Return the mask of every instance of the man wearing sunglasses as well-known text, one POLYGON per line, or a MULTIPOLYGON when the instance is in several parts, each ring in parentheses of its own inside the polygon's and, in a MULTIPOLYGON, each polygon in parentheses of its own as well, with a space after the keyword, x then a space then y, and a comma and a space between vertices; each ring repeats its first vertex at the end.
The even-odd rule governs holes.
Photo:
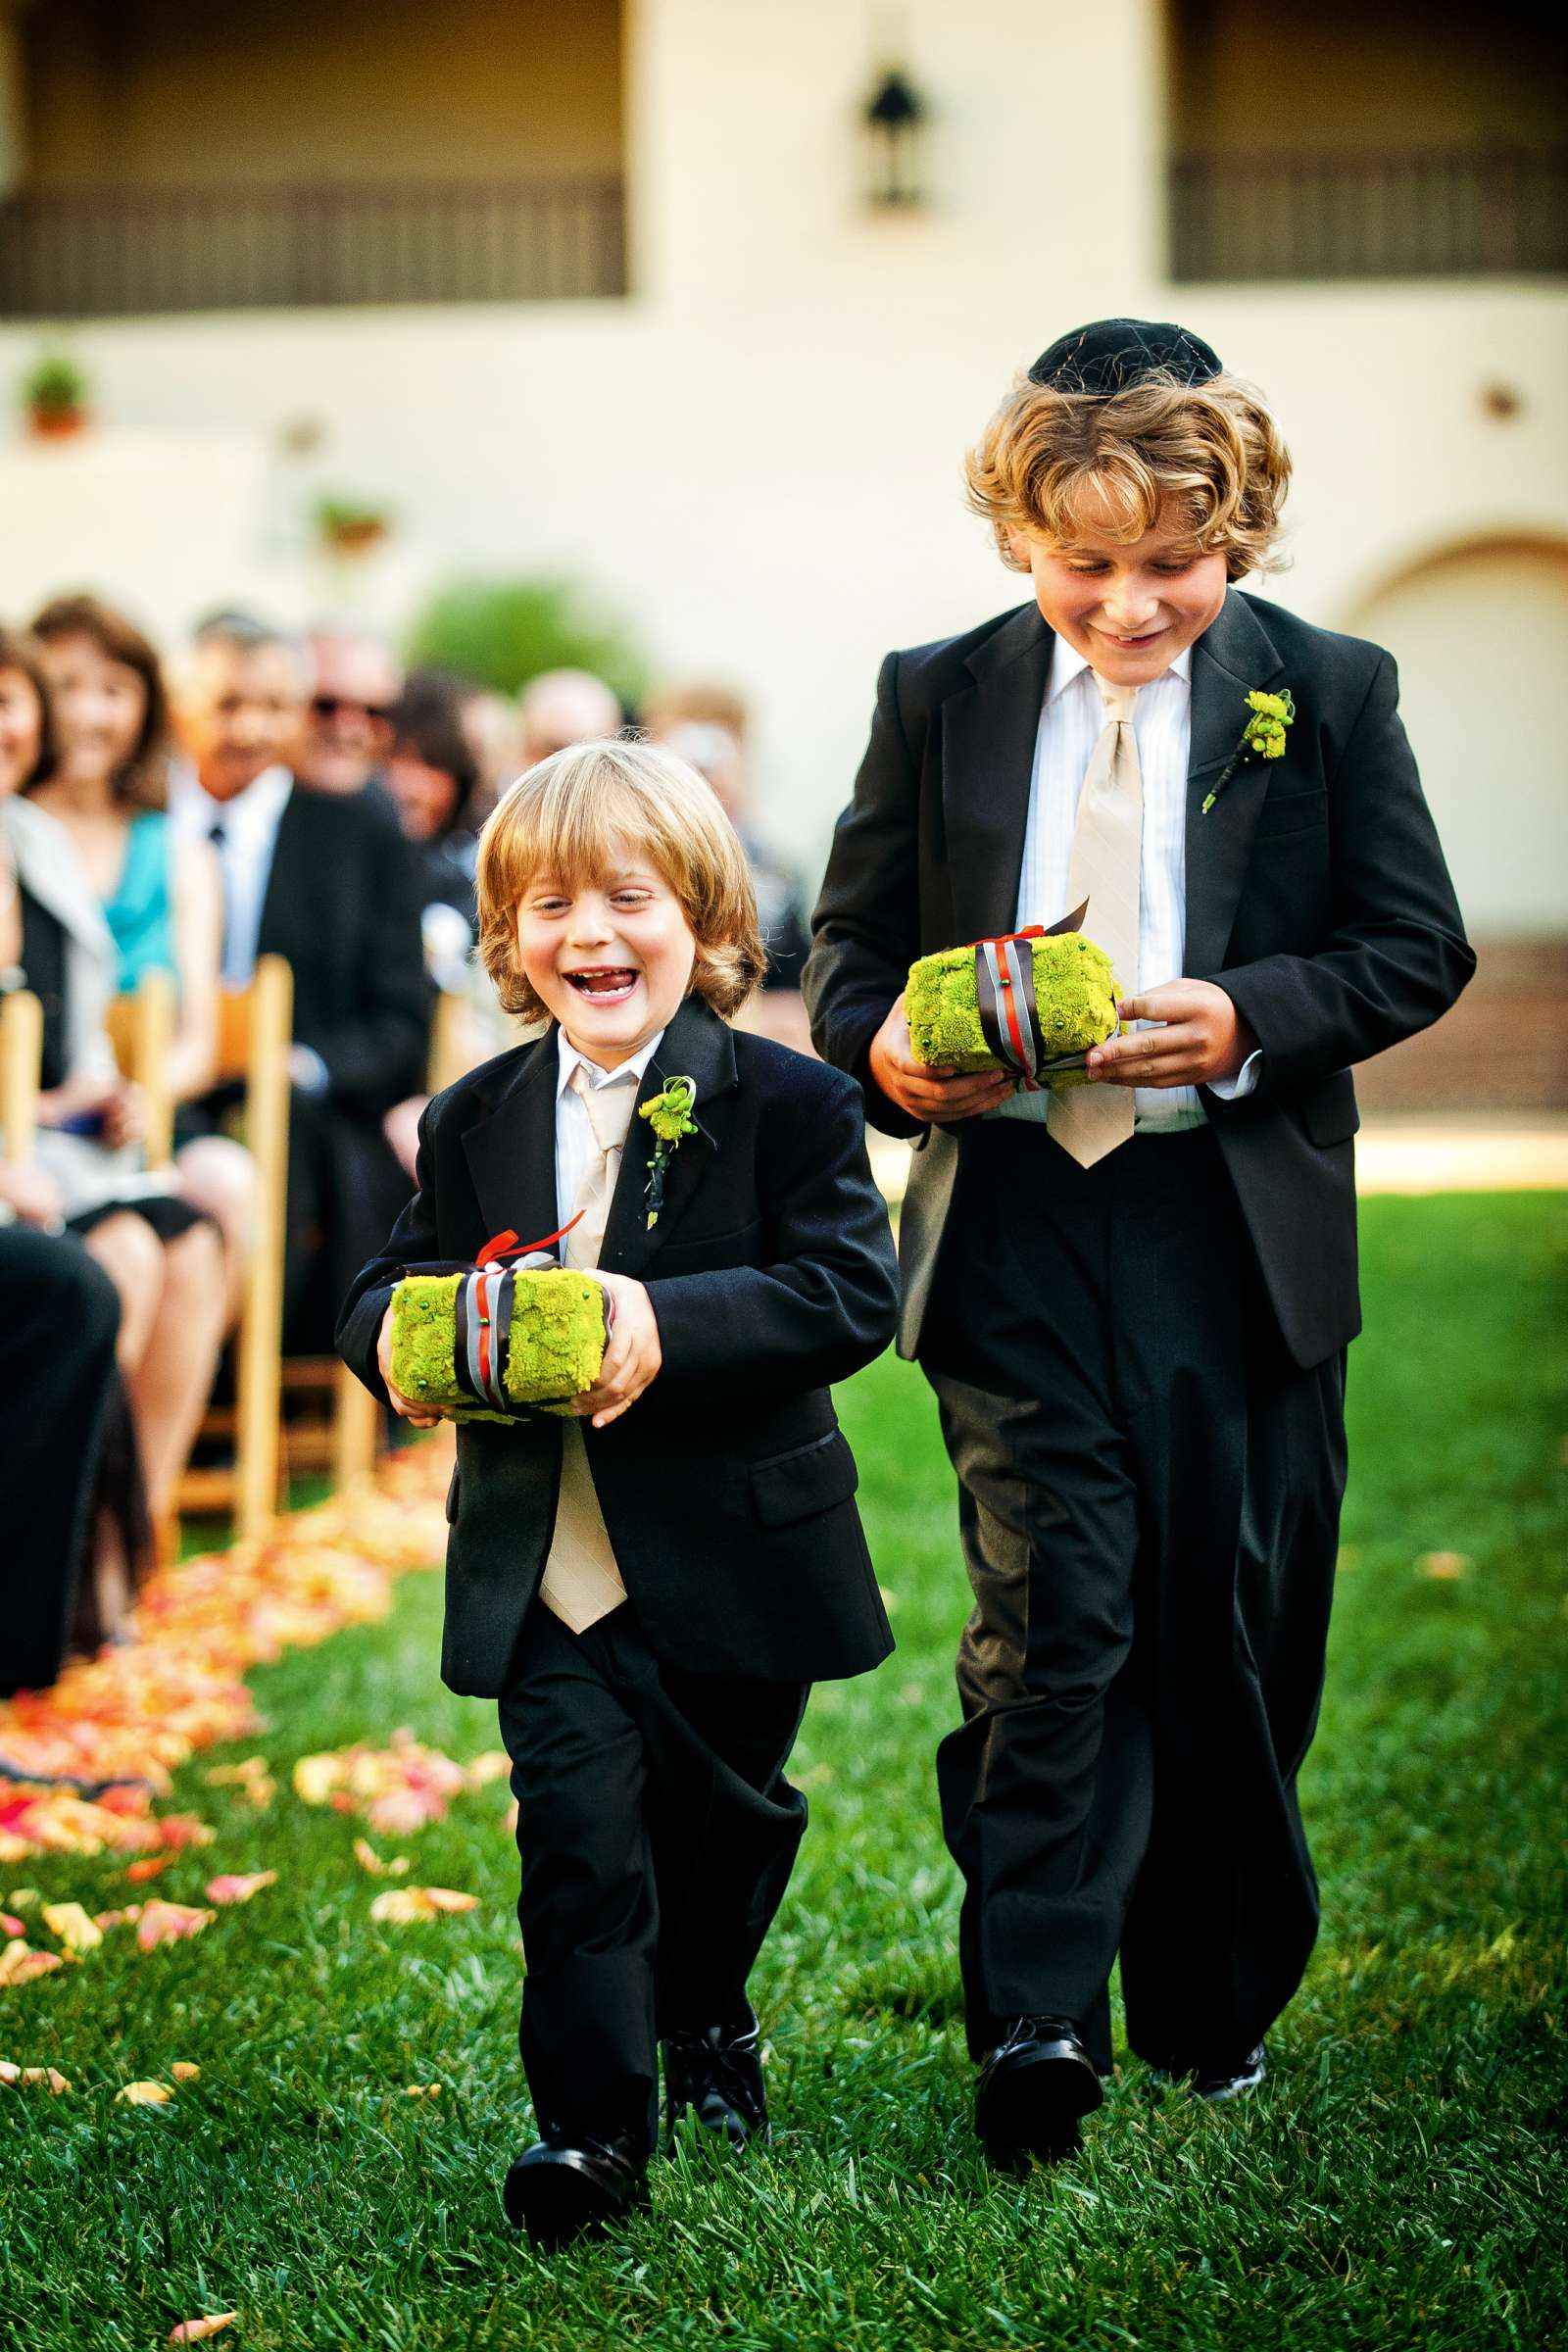
POLYGON ((303 740, 295 766, 299 779, 318 791, 343 796, 358 794, 378 775, 392 744, 391 715, 402 690, 402 667, 394 652, 382 637, 353 621, 324 621, 309 632, 309 648, 314 666, 315 690, 307 710, 303 740))

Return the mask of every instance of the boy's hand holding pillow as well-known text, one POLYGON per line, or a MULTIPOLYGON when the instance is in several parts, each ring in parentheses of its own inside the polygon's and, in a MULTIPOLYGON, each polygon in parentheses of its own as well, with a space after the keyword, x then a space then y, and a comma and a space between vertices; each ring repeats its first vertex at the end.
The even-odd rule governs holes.
POLYGON ((922 956, 910 968, 904 1001, 912 1057, 920 1066, 968 1073, 1000 1071, 1026 1085, 1081 1083, 1085 1054, 1118 1033, 1116 982, 1107 956, 1081 932, 1042 934, 1016 934, 922 956))

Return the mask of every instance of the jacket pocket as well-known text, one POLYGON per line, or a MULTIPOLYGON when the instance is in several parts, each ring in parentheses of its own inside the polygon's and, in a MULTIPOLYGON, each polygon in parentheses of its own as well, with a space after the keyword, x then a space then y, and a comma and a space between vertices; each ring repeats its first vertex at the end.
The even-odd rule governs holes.
POLYGON ((777 1527, 793 1524, 850 1499, 858 1489, 858 1473, 851 1448, 840 1431, 834 1430, 805 1445, 751 1465, 750 1482, 754 1508, 764 1526, 777 1527))
POLYGON ((1270 784, 1251 833, 1253 841, 1281 841, 1296 833, 1311 833, 1329 821, 1329 788, 1323 784, 1308 784, 1294 792, 1283 792, 1278 784, 1270 784))
POLYGON ((1360 1122, 1351 1074, 1344 1069, 1320 1082, 1302 1095, 1299 1105, 1301 1118, 1309 1139, 1317 1148, 1326 1149, 1349 1140, 1358 1130, 1360 1122))

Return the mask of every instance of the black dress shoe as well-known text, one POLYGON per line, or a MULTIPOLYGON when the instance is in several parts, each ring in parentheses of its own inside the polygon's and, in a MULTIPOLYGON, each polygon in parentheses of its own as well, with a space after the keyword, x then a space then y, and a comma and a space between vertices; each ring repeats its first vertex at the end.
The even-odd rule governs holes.
POLYGON ((770 2133, 760 2051, 760 2030, 754 2016, 744 2025, 670 2032, 663 2041, 665 2129, 672 2135, 682 2114, 690 2109, 704 2128, 734 2145, 768 2140, 770 2133))
POLYGON ((1048 2017, 1021 2017, 1011 2022, 1002 2042, 989 2053, 981 2068, 976 2088, 975 2123, 990 2161, 1006 2166, 1031 2156, 1049 2160, 1077 2152, 1081 2144, 1078 2127, 1083 2117, 1101 2105, 1103 2095, 1097 2071, 1072 2021, 1048 2017))
POLYGON ((607 2225, 622 2218, 646 2200, 646 2158, 642 2144, 628 2132, 604 2137, 553 2135, 529 2148, 511 2168, 504 2186, 504 2209, 514 2226, 526 2229, 530 2241, 544 2247, 560 2245, 579 2235, 601 2235, 607 2225))

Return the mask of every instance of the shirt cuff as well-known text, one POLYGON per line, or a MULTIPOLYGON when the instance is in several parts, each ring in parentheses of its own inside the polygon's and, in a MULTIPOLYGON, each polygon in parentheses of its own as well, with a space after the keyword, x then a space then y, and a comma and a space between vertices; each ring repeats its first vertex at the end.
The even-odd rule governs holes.
POLYGON ((330 1078, 327 1066, 318 1053, 308 1045, 297 1043, 290 1047, 289 1064, 292 1081, 303 1093, 315 1097, 324 1096, 329 1090, 330 1078))
POLYGON ((1244 1099, 1253 1093, 1261 1079, 1262 1049, 1258 1048, 1250 1054, 1238 1073, 1230 1079, 1206 1081, 1208 1091, 1220 1101, 1230 1102, 1244 1099))

